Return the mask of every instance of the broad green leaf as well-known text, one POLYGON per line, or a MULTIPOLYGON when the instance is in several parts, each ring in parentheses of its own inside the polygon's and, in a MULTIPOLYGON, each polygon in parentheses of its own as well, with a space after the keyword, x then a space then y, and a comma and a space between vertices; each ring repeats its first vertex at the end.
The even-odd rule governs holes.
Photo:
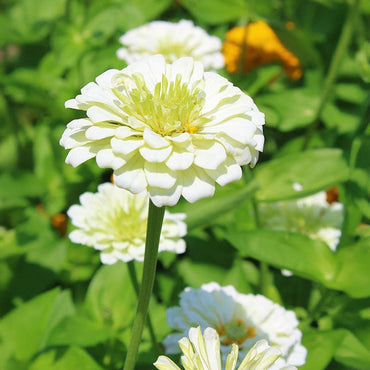
POLYGON ((231 0, 227 1, 219 0, 183 0, 182 5, 196 18, 202 22, 209 24, 215 24, 223 22, 227 22, 239 19, 245 15, 247 10, 247 6, 245 1, 241 0, 231 0))
POLYGON ((343 290, 352 297, 357 298, 367 297, 370 296, 370 277, 369 273, 370 259, 370 238, 365 238, 365 239, 354 245, 341 248, 335 253, 335 259, 338 266, 338 271, 330 285, 335 289, 343 290))
POLYGON ((136 295, 133 288, 128 271, 127 264, 119 262, 112 265, 106 266, 102 266, 97 272, 90 283, 84 304, 84 308, 91 319, 102 325, 115 329, 128 327, 134 315, 137 301, 136 295))
POLYGON ((261 111, 264 112, 264 108, 265 106, 275 111, 279 118, 276 124, 272 125, 274 121, 270 122, 269 119, 269 115, 266 116, 266 125, 275 127, 280 131, 285 132, 305 127, 311 123, 315 118, 315 117, 319 102, 319 97, 311 91, 307 89, 302 88, 300 89, 289 89, 261 95, 256 98, 256 103, 261 111))
POLYGON ((338 133, 342 134, 353 133, 358 128, 359 122, 358 112, 351 112, 344 109, 346 108, 340 107, 340 108, 336 105, 329 103, 324 108, 321 114, 321 118, 325 124, 328 128, 335 129, 338 133))
POLYGON ((322 331, 320 332, 311 332, 303 333, 302 343, 306 348, 308 352, 306 360, 306 364, 299 368, 305 370, 321 370, 325 369, 332 359, 343 338, 343 334, 339 331, 322 331))
POLYGON ((214 222, 214 220, 228 212, 233 210, 245 201, 257 190, 257 186, 256 182, 250 182, 246 185, 243 180, 230 184, 224 187, 218 187, 214 196, 210 198, 202 199, 194 204, 189 204, 188 202, 180 204, 173 209, 177 212, 183 212, 187 213, 187 217, 185 221, 189 230, 201 226, 205 226, 214 222))
POLYGON ((343 331, 343 339, 340 345, 339 345, 335 354, 335 360, 343 364, 355 369, 364 370, 368 370, 370 367, 370 354, 369 349, 364 346, 355 335, 354 335, 349 331, 343 331))
POLYGON ((330 282, 334 277, 336 266, 333 253, 325 243, 318 241, 297 233, 290 233, 282 231, 276 231, 261 229, 232 233, 226 239, 238 250, 241 256, 246 257, 251 257, 269 264, 277 268, 291 270, 294 274, 314 281, 323 282, 330 282))
POLYGON ((49 346, 63 346, 74 345, 84 347, 93 346, 99 343, 104 342, 115 334, 108 328, 102 327, 95 322, 92 321, 87 318, 79 315, 65 317, 57 326, 55 326, 48 339, 47 344, 49 346))
POLYGON ((326 148, 285 155, 257 166, 254 172, 256 178, 259 183, 260 187, 256 195, 260 201, 275 201, 294 198, 303 197, 327 188, 345 181, 348 179, 348 166, 342 155, 342 151, 339 149, 326 148), (298 192, 293 189, 293 183, 298 183, 302 185, 303 190, 298 192))
POLYGON ((32 358, 35 354, 44 349, 49 335, 53 328, 65 317, 74 313, 74 309, 69 292, 60 292, 59 289, 54 289, 34 298, 30 301, 20 305, 5 316, 0 323, 0 342, 1 352, 8 353, 18 360, 26 361, 32 358))
POLYGON ((335 93, 337 97, 338 98, 344 101, 355 104, 361 104, 365 101, 367 94, 365 90, 358 84, 348 83, 338 83, 335 87, 335 93))
POLYGON ((60 356, 55 349, 53 350, 42 354, 33 362, 29 368, 29 370, 51 370, 49 369, 58 370, 74 369, 83 370, 103 370, 103 368, 98 365, 87 352, 80 348, 76 347, 70 347, 67 351, 60 356))

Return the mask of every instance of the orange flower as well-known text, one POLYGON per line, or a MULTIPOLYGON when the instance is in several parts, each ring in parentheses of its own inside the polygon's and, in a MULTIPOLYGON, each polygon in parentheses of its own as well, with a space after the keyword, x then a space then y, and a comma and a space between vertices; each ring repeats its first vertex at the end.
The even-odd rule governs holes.
POLYGON ((270 63, 279 62, 283 65, 284 70, 286 74, 290 79, 295 80, 299 79, 302 75, 302 71, 299 59, 292 53, 286 49, 270 26, 265 21, 250 22, 247 26, 233 28, 226 33, 226 40, 223 45, 223 51, 226 68, 229 73, 235 73, 241 68, 246 73, 259 66, 270 63), (244 55, 244 60, 240 61, 241 55, 244 55))
POLYGON ((62 213, 58 213, 58 214, 53 215, 51 220, 52 224, 59 232, 61 236, 64 236, 66 234, 67 228, 67 217, 66 215, 62 213))

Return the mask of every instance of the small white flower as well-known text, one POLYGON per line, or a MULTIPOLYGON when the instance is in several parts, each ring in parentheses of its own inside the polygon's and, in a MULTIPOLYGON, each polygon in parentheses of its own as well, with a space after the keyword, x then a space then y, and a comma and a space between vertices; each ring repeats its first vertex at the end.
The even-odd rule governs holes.
POLYGON ((190 202, 214 195, 216 181, 221 186, 241 178, 241 165, 256 164, 259 152, 263 150, 264 139, 262 128, 264 117, 250 98, 224 78, 213 72, 204 72, 202 63, 184 57, 171 64, 166 64, 162 55, 155 55, 130 65, 121 71, 109 70, 98 77, 95 83, 88 83, 76 98, 66 102, 66 107, 87 111, 87 118, 77 119, 69 123, 60 141, 61 145, 70 150, 65 162, 77 166, 95 156, 98 167, 114 169, 114 184, 136 194, 147 190, 152 201, 158 207, 176 204, 181 195, 190 202))
MULTIPOLYGON (((200 327, 193 327, 189 329, 188 338, 184 337, 179 340, 179 345, 183 354, 181 360, 184 370, 221 370, 220 342, 218 332, 212 328, 206 327, 203 336, 200 327)), ((275 347, 270 347, 266 340, 260 340, 253 345, 237 369, 240 370, 264 370, 271 369, 271 367, 281 355, 280 351, 275 347)), ((238 360, 238 354, 239 350, 237 344, 232 344, 231 350, 226 359, 225 370, 235 370, 238 360)), ((181 370, 176 364, 166 356, 160 356, 154 364, 159 370, 181 370)), ((279 366, 275 369, 284 370, 293 370, 297 368, 291 366, 279 366)))
POLYGON ((303 365, 305 361, 307 351, 301 344, 301 331, 297 328, 298 322, 294 312, 286 310, 281 306, 260 295, 246 294, 240 294, 231 286, 221 287, 216 283, 203 284, 200 289, 187 288, 180 295, 180 306, 169 308, 167 312, 167 321, 170 326, 178 331, 178 333, 168 335, 164 341, 166 353, 179 353, 179 348, 176 342, 186 334, 189 327, 198 325, 202 328, 211 327, 215 329, 220 336, 221 350, 224 356, 231 350, 233 344, 237 344, 240 350, 239 359, 240 361, 258 340, 266 339, 271 346, 281 351, 281 356, 271 368, 276 370, 288 365, 303 365))
POLYGON ((260 203, 260 218, 263 226, 277 230, 284 230, 294 232, 298 232, 308 236, 313 239, 323 240, 334 252, 339 243, 341 235, 341 228, 343 220, 343 204, 338 202, 328 203, 326 197, 326 192, 322 191, 316 194, 296 200, 282 201, 274 203, 260 203))
MULTIPOLYGON (((80 205, 72 205, 67 212, 72 224, 78 228, 68 235, 72 242, 89 246, 101 251, 100 257, 103 264, 112 264, 120 260, 126 262, 133 260, 142 261, 144 256, 148 206, 148 199, 147 192, 135 195, 110 183, 105 183, 98 186, 98 193, 85 192, 80 197, 80 205)), ((185 242, 182 238, 186 233, 185 214, 181 213, 172 214, 166 211, 165 213, 158 251, 170 251, 176 253, 183 253, 186 247, 185 242)))
POLYGON ((163 21, 154 21, 129 31, 121 36, 119 40, 124 46, 117 51, 117 57, 124 60, 129 64, 138 61, 144 57, 159 54, 163 55, 167 63, 172 63, 182 57, 188 56, 193 58, 194 60, 202 62, 206 69, 218 69, 224 67, 224 58, 221 52, 222 43, 218 37, 208 35, 205 30, 194 25, 192 21, 182 19, 179 23, 174 23, 163 21))

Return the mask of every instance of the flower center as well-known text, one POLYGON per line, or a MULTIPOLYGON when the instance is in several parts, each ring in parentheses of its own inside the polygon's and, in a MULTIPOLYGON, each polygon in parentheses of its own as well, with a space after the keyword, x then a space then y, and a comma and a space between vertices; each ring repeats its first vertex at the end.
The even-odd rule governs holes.
POLYGON ((192 53, 195 48, 196 47, 192 47, 185 42, 179 44, 168 38, 163 38, 165 39, 160 40, 158 44, 157 53, 163 55, 168 63, 172 63, 177 59, 184 56, 192 56, 192 53))
POLYGON ((152 93, 146 85, 142 74, 136 74, 131 76, 125 76, 116 82, 116 87, 112 90, 118 98, 124 103, 121 108, 129 117, 133 117, 142 123, 144 127, 134 127, 139 131, 143 131, 146 126, 150 127, 153 131, 163 136, 169 136, 174 134, 187 132, 191 134, 195 133, 205 123, 211 120, 201 115, 201 111, 205 103, 205 98, 204 93, 201 87, 202 81, 195 81, 192 86, 181 82, 181 74, 177 75, 174 81, 169 82, 166 76, 162 74, 162 81, 156 84, 152 93))
POLYGON ((244 343, 247 339, 256 337, 256 332, 255 328, 250 326, 246 326, 242 320, 238 319, 232 321, 227 324, 223 324, 215 329, 220 337, 222 345, 230 345, 234 343, 240 345, 244 343))

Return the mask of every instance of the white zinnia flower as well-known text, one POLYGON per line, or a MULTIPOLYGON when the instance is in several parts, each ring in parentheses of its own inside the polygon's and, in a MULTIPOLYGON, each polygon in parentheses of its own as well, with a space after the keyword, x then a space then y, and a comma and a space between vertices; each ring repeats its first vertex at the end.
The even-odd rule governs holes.
POLYGON ((229 352, 233 344, 238 344, 240 352, 239 359, 241 360, 257 341, 264 339, 272 346, 277 348, 282 355, 270 369, 278 369, 283 366, 304 364, 307 351, 301 344, 301 331, 297 328, 298 324, 294 311, 288 311, 281 306, 260 295, 246 294, 240 294, 231 286, 222 287, 216 283, 203 284, 200 289, 186 288, 180 295, 180 306, 169 308, 167 312, 167 323, 181 333, 171 334, 165 338, 164 343, 167 353, 179 353, 179 348, 176 342, 186 334, 189 327, 199 325, 203 328, 210 327, 214 328, 219 334, 221 343, 221 351, 224 355, 229 352))
POLYGON ((260 203, 260 218, 263 226, 277 230, 284 230, 294 232, 298 232, 308 236, 313 239, 323 240, 334 252, 339 243, 341 235, 341 228, 343 220, 343 204, 338 202, 328 203, 325 190, 316 194, 296 200, 283 201, 272 203, 260 203))
POLYGON ((174 23, 163 21, 154 21, 129 31, 121 36, 119 40, 124 46, 117 51, 117 57, 124 60, 129 64, 140 60, 144 57, 157 54, 162 54, 168 63, 172 63, 178 59, 187 56, 191 57, 195 60, 202 62, 206 69, 218 69, 224 67, 224 58, 221 52, 222 43, 218 37, 208 35, 205 30, 194 25, 192 21, 182 19, 179 23, 174 23))
MULTIPOLYGON (((89 246, 101 251, 100 257, 103 264, 112 264, 120 260, 127 262, 134 259, 142 262, 144 256, 148 207, 148 193, 143 193, 135 195, 110 183, 105 183, 98 186, 98 193, 85 192, 80 197, 80 205, 72 205, 67 212, 72 224, 78 228, 68 235, 72 242, 89 246)), ((185 214, 181 213, 172 214, 166 211, 165 213, 159 245, 159 251, 170 251, 176 253, 183 253, 186 247, 185 242, 182 238, 186 234, 185 214)))
MULTIPOLYGON (((218 333, 213 328, 207 327, 202 335, 200 327, 193 327, 189 329, 188 338, 184 337, 178 342, 183 354, 181 360, 184 370, 221 370, 220 342, 218 333)), ((281 353, 276 347, 270 347, 266 340, 260 340, 254 344, 247 354, 238 368, 238 370, 263 370, 270 369, 272 364, 280 357, 281 353)), ((154 364, 159 370, 181 370, 176 364, 166 356, 160 356, 154 364)), ((239 350, 237 345, 233 344, 230 352, 227 356, 225 370, 235 370, 237 363, 239 350)), ((284 367, 278 367, 278 369, 291 370, 297 369, 292 366, 284 367)))
POLYGON ((87 118, 77 119, 69 123, 60 141, 61 145, 70 150, 65 162, 76 166, 95 156, 99 167, 114 169, 114 184, 135 193, 147 190, 151 199, 156 206, 173 205, 177 203, 181 195, 190 202, 214 195, 216 182, 222 186, 241 177, 241 165, 256 165, 259 151, 263 150, 264 138, 262 128, 264 117, 250 98, 224 78, 213 72, 204 72, 202 63, 189 58, 181 58, 171 65, 166 63, 162 56, 156 55, 130 65, 121 71, 109 70, 98 77, 95 83, 88 83, 76 98, 66 102, 66 107, 87 110, 87 118))

